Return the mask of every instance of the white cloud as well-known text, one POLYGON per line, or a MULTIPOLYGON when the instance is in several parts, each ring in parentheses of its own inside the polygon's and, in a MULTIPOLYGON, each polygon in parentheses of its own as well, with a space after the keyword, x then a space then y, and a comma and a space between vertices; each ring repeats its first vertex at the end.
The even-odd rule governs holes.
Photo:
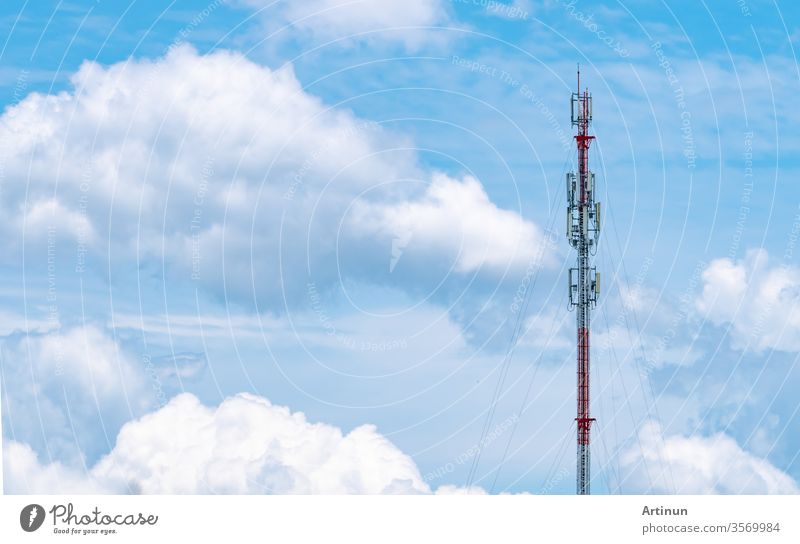
POLYGON ((402 236, 410 241, 405 249, 407 255, 419 249, 427 256, 447 257, 457 273, 472 273, 483 268, 502 273, 512 269, 522 272, 529 263, 551 266, 555 263, 553 246, 539 227, 512 212, 498 208, 489 198, 479 181, 468 175, 462 181, 437 173, 421 198, 390 204, 359 203, 354 213, 353 226, 355 230, 368 233, 377 231, 388 237, 402 236))
MULTIPOLYGON (((4 258, 12 258, 20 241, 20 213, 25 214, 27 254, 33 260, 40 254, 33 245, 42 241, 41 231, 52 223, 65 246, 58 249, 64 263, 85 249, 87 262, 120 278, 130 271, 130 264, 158 266, 167 281, 193 282, 212 292, 247 303, 257 296, 260 309, 274 311, 307 300, 308 269, 319 291, 334 288, 340 280, 337 259, 345 279, 396 285, 416 291, 442 279, 424 277, 428 267, 399 266, 391 278, 366 257, 384 231, 340 229, 350 204, 357 199, 376 221, 360 227, 408 226, 411 220, 425 220, 428 247, 458 258, 457 273, 483 268, 491 273, 502 269, 512 259, 525 261, 543 237, 535 225, 491 203, 478 182, 470 178, 458 181, 420 170, 410 142, 346 111, 330 108, 305 91, 290 67, 272 71, 236 53, 221 51, 199 56, 190 46, 177 46, 159 60, 131 60, 106 67, 86 61, 71 80, 76 90, 55 95, 31 94, 4 114, 0 128, 6 177, 28 182, 10 185, 0 196, 0 213, 14 221, 0 222, 0 232, 13 244, 4 258), (421 200, 394 180, 417 179, 431 187, 421 200), (459 217, 456 205, 464 205, 471 216, 449 224, 434 216, 441 211, 449 221, 459 217), (341 255, 355 256, 344 263, 341 255), (491 228, 499 233, 490 240, 491 228)), ((382 247, 387 269, 392 250, 390 239, 382 247)))
MULTIPOLYGON (((691 340, 686 337, 685 329, 667 329, 667 333, 655 334, 651 332, 637 332, 628 327, 617 324, 613 324, 606 329, 599 330, 593 333, 593 348, 599 352, 601 358, 619 357, 622 364, 629 364, 643 365, 643 370, 649 371, 670 365, 685 366, 691 366, 700 360, 705 352, 691 340)), ((658 331, 657 327, 652 326, 651 331, 658 331)), ((633 319, 628 315, 629 320, 633 319)))
POLYGON ((25 340, 25 349, 30 355, 29 360, 31 364, 38 366, 42 375, 55 376, 63 376, 65 381, 73 382, 82 389, 102 399, 115 397, 125 394, 126 390, 137 391, 141 388, 142 382, 135 367, 135 363, 119 351, 118 346, 100 330, 92 325, 36 338, 31 336, 25 340))
POLYGON ((743 449, 730 436, 720 433, 707 437, 699 436, 686 437, 678 435, 664 436, 660 424, 651 421, 646 423, 640 430, 638 442, 621 455, 620 464, 624 475, 623 490, 654 493, 713 494, 796 494, 800 492, 797 483, 791 477, 774 466, 768 460, 757 457, 743 449))
MULTIPOLYGON (((250 394, 240 394, 226 399, 215 408, 205 406, 193 395, 185 393, 174 398, 164 407, 124 426, 119 433, 114 449, 83 475, 58 463, 40 464, 32 450, 25 445, 9 440, 4 447, 6 473, 13 476, 6 480, 6 491, 11 493, 94 492, 132 492, 149 494, 228 493, 334 494, 431 493, 413 460, 402 452, 371 425, 362 425, 347 433, 327 424, 308 422, 303 414, 272 404, 265 398, 250 394)), ((447 486, 438 490, 443 493, 463 493, 458 487, 447 486)), ((477 487, 470 492, 485 492, 477 487)))
MULTIPOLYGON (((524 334, 520 340, 524 344, 540 350, 560 351, 573 349, 574 339, 572 332, 574 325, 572 315, 551 305, 531 314, 525 321, 524 334)), ((521 306, 521 302, 517 302, 518 306, 521 306)), ((521 296, 516 300, 522 300, 521 296)))
POLYGON ((225 400, 216 409, 205 407, 193 396, 183 393, 159 411, 126 425, 120 432, 115 449, 95 466, 94 473, 120 487, 130 485, 144 493, 347 493, 422 492, 426 490, 414 462, 369 426, 362 426, 345 435, 337 427, 308 423, 302 413, 291 413, 287 408, 273 406, 265 399, 245 393, 225 400))
POLYGON ((44 311, 40 314, 36 314, 32 312, 27 315, 13 311, 0 309, 0 336, 7 336, 19 332, 41 333, 50 331, 60 326, 58 316, 46 315, 44 311))
POLYGON ((748 251, 744 259, 735 261, 727 258, 713 260, 702 273, 703 291, 696 303, 697 309, 713 323, 717 325, 728 324, 732 325, 731 342, 734 348, 756 350, 772 349, 794 352, 800 350, 800 314, 798 310, 800 298, 800 269, 786 264, 771 265, 768 253, 762 249, 748 251))
MULTIPOLYGON (((338 192, 357 191, 372 181, 376 170, 394 177, 397 165, 407 173, 415 169, 407 153, 376 157, 386 137, 377 125, 363 123, 347 112, 328 109, 315 97, 305 93, 289 67, 273 71, 253 63, 240 54, 221 51, 202 57, 188 46, 174 47, 164 59, 121 62, 106 68, 87 61, 71 79, 76 91, 45 96, 34 92, 4 114, 0 128, 6 177, 29 181, 9 187, 0 200, 6 218, 26 214, 29 238, 52 222, 60 234, 83 238, 94 258, 165 258, 172 271, 191 272, 193 243, 200 245, 200 276, 209 283, 219 279, 220 246, 228 239, 242 240, 236 257, 244 261, 230 270, 247 272, 250 243, 275 252, 280 218, 288 206, 295 221, 286 221, 287 236, 302 239, 302 229, 308 226, 306 198, 317 194, 335 172, 341 172, 343 180, 323 206, 336 206, 338 192), (94 232, 100 240, 112 239, 111 256, 102 255, 106 248, 92 242, 94 232), (254 236, 251 230, 254 215, 262 219, 254 236), (21 202, 35 203, 23 209, 21 202), (283 198, 291 191, 292 201, 283 198)), ((231 283, 248 285, 248 277, 231 283)), ((8 239, 21 240, 17 230, 8 239)), ((22 221, 4 227, 16 229, 22 221)))
POLYGON ((747 290, 747 269, 753 270, 757 260, 765 254, 759 251, 749 253, 745 261, 734 262, 730 259, 717 259, 711 262, 702 273, 703 291, 696 304, 699 311, 716 325, 731 321, 739 311, 747 290))
POLYGON ((442 485, 436 489, 436 495, 487 495, 486 490, 478 486, 461 487, 450 485, 442 485))
POLYGON ((207 407, 189 393, 180 394, 160 408, 149 412, 159 399, 151 386, 193 377, 205 367, 205 355, 192 353, 137 359, 99 328, 88 326, 48 334, 21 336, 6 342, 3 361, 4 443, 5 491, 21 493, 431 493, 414 461, 368 424, 346 433, 331 425, 307 422, 305 416, 248 393, 225 399, 218 407, 207 407))
POLYGON ((361 41, 372 42, 386 41, 399 42, 411 49, 416 49, 422 44, 435 38, 434 29, 428 27, 446 26, 450 23, 445 2, 441 0, 408 0, 401 2, 390 0, 305 0, 301 2, 284 1, 275 3, 264 0, 244 0, 244 3, 256 9, 264 9, 263 14, 271 23, 271 27, 290 25, 292 34, 305 33, 320 41, 346 39, 345 43, 361 41))
POLYGON ((65 236, 76 241, 82 239, 89 243, 93 236, 91 224, 85 216, 67 208, 56 199, 52 198, 33 203, 19 218, 26 221, 27 232, 34 236, 42 237, 56 235, 65 236))
POLYGON ((39 452, 78 465, 86 455, 92 456, 109 448, 116 430, 127 420, 143 413, 155 404, 156 398, 151 392, 144 368, 101 330, 91 325, 51 333, 20 336, 6 341, 2 363, 4 399, 4 432, 17 440, 28 443, 39 452))
POLYGON ((5 493, 36 494, 56 494, 79 493, 89 494, 110 492, 110 490, 95 482, 83 472, 72 469, 57 461, 44 465, 40 464, 37 455, 29 445, 6 439, 3 444, 3 463, 4 489, 5 493))

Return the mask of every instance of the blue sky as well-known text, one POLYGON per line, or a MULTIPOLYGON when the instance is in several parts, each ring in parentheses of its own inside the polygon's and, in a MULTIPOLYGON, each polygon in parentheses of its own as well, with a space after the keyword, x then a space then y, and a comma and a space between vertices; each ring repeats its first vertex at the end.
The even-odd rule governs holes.
POLYGON ((564 172, 574 164, 568 103, 578 63, 595 100, 591 167, 597 174, 606 221, 595 263, 603 277, 603 292, 593 320, 593 411, 596 417, 593 491, 601 493, 679 492, 754 493, 797 492, 800 475, 797 388, 800 201, 794 97, 800 83, 796 54, 800 14, 790 2, 641 2, 433 0, 293 3, 232 0, 225 2, 5 2, 0 13, 6 32, 1 51, 0 227, 8 245, 0 262, 4 456, 7 493, 83 489, 116 492, 408 492, 457 491, 472 483, 489 492, 574 492, 574 316, 566 308, 566 271, 575 260, 563 236, 564 172), (215 449, 181 461, 204 477, 160 478, 146 451, 199 451, 198 436, 216 444, 230 427, 260 438, 261 423, 275 429, 249 450, 215 449), (335 450, 325 481, 299 460, 335 450), (154 439, 192 425, 171 445, 154 439), (304 413, 309 426, 278 409, 304 413), (219 471, 220 455, 235 467, 219 471))

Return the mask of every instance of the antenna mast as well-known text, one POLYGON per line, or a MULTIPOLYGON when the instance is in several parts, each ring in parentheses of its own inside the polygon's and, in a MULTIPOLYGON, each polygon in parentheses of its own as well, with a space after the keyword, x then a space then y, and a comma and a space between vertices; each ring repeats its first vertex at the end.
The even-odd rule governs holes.
POLYGON ((592 119, 592 98, 587 89, 581 92, 580 83, 580 69, 578 65, 578 88, 571 98, 571 125, 578 128, 575 137, 578 154, 578 173, 569 172, 566 176, 568 205, 567 216, 567 237, 571 246, 577 250, 577 266, 569 269, 569 309, 576 309, 577 339, 577 470, 576 478, 578 495, 590 495, 590 438, 591 424, 595 419, 590 416, 590 309, 595 306, 600 287, 600 277, 591 263, 591 257, 596 250, 600 229, 600 203, 595 201, 595 175, 588 168, 589 147, 594 137, 587 133, 592 119))

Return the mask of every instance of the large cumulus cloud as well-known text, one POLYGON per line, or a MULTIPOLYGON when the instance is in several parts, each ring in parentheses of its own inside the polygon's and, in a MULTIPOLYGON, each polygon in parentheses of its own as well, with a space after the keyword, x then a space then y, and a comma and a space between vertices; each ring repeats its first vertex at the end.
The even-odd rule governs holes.
POLYGON ((467 282, 477 274, 492 281, 525 269, 534 254, 553 254, 536 224, 492 203, 478 180, 468 176, 446 176, 419 166, 411 142, 341 108, 330 107, 304 89, 289 65, 275 70, 256 64, 237 52, 220 51, 202 55, 183 44, 157 60, 129 60, 106 67, 87 61, 71 79, 73 89, 53 95, 33 93, 3 113, 0 131, 5 178, 14 180, 0 196, 0 208, 7 219, 0 228, 12 243, 4 256, 16 260, 22 257, 22 239, 31 271, 42 264, 43 251, 55 246, 61 273, 95 271, 111 280, 129 275, 132 261, 168 282, 192 283, 217 295, 278 312, 298 302, 307 304, 309 277, 319 291, 334 287, 344 279, 392 286, 408 291, 429 290, 443 282, 467 282), (389 266, 394 248, 413 224, 414 236, 404 253, 404 266, 392 274, 389 266), (446 257, 433 276, 428 269, 431 249, 446 257), (486 233, 497 226, 503 233, 489 249, 486 233), (449 221, 458 210, 469 210, 468 221, 449 221))
MULTIPOLYGON (((205 406, 193 395, 186 393, 174 397, 165 407, 126 424, 120 431, 113 450, 84 472, 57 462, 41 463, 32 449, 17 441, 8 441, 4 447, 5 488, 8 493, 70 493, 93 492, 166 494, 194 493, 283 493, 322 494, 431 493, 414 461, 395 446, 371 425, 362 425, 346 433, 331 425, 309 422, 303 414, 272 404, 265 398, 250 394, 240 394, 226 399, 216 407, 205 406)), ((456 493, 466 491, 452 486, 444 486, 441 493, 456 493)))

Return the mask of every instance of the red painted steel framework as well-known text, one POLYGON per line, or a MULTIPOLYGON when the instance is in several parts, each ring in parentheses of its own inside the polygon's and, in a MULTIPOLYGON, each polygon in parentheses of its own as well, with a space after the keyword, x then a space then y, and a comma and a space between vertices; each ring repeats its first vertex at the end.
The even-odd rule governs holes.
POLYGON ((588 90, 580 91, 580 72, 578 68, 578 92, 571 95, 572 125, 577 128, 576 141, 578 156, 578 174, 571 172, 567 174, 567 196, 568 200, 567 237, 572 247, 577 250, 577 264, 569 272, 569 294, 570 308, 576 308, 577 342, 577 470, 576 478, 577 494, 589 494, 591 465, 590 452, 591 425, 594 420, 590 415, 590 311, 596 303, 599 290, 599 275, 590 263, 596 249, 600 230, 600 204, 595 201, 595 176, 589 169, 589 149, 594 136, 587 134, 592 118, 592 99, 588 90))

